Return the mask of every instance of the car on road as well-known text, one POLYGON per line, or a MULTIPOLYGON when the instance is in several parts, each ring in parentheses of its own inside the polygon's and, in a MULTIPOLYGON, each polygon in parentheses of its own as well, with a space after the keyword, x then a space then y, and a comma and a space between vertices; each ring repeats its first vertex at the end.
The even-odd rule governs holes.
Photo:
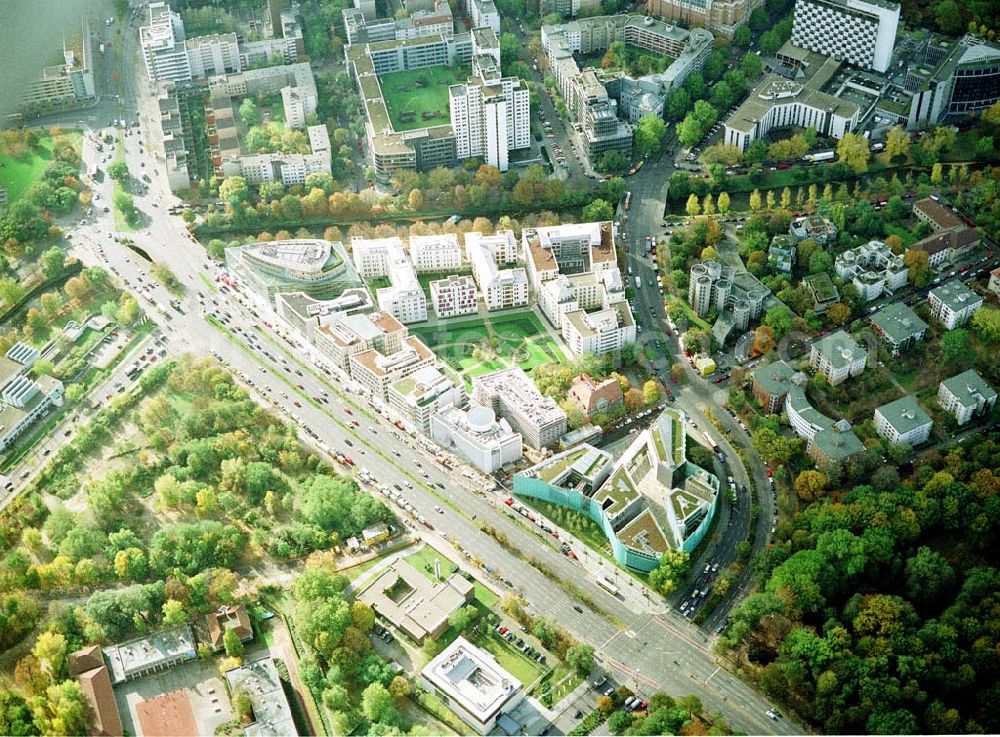
POLYGON ((435 505, 434 508, 436 512, 440 514, 444 514, 444 509, 439 505, 435 505))

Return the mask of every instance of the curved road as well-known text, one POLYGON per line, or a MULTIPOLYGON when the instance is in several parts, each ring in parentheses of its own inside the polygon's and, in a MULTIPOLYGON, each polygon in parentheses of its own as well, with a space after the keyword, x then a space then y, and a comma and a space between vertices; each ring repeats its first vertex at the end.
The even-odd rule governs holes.
MULTIPOLYGON (((709 712, 721 712, 735 729, 754 734, 796 734, 802 730, 786 719, 774 723, 764 713, 770 704, 719 664, 704 633, 673 612, 659 617, 635 611, 596 585, 579 564, 561 555, 548 536, 527 528, 500 503, 470 492, 468 480, 455 471, 443 472, 416 442, 394 431, 391 425, 357 402, 346 380, 324 376, 305 360, 303 347, 288 344, 262 325, 262 319, 278 320, 267 306, 253 305, 261 319, 223 293, 213 293, 205 283, 214 279, 217 268, 208 262, 201 247, 189 240, 180 219, 167 216, 166 209, 177 201, 166 188, 148 152, 140 153, 138 135, 123 138, 130 172, 148 171, 155 178, 146 192, 136 195, 136 205, 142 212, 145 230, 131 235, 153 258, 169 265, 186 288, 181 312, 167 308, 168 318, 145 302, 147 314, 159 324, 172 351, 216 352, 240 376, 259 390, 259 399, 300 423, 302 437, 315 446, 320 442, 347 453, 385 484, 413 485, 404 494, 417 511, 431 520, 436 530, 417 529, 429 544, 447 550, 454 542, 495 569, 538 611, 562 623, 577 637, 596 646, 599 659, 615 679, 647 694, 659 689, 675 695, 696 694, 709 712), (224 332, 205 319, 198 292, 203 294, 204 311, 226 318, 241 332, 224 332), (486 520, 510 541, 504 547, 479 529, 486 520), (416 462, 436 469, 433 486, 419 477, 416 462), (580 606, 577 591, 595 603, 596 611, 580 606), (327 392, 329 403, 311 399, 327 392), (351 426, 346 408, 361 424, 351 426), (528 563, 533 560, 546 570, 547 576, 528 563)), ((80 226, 70 233, 75 252, 86 262, 116 268, 127 287, 165 306, 170 299, 161 286, 149 287, 148 264, 108 236, 114 229, 113 214, 98 213, 97 222, 80 226)), ((680 401, 702 428, 704 420, 695 406, 696 385, 691 384, 680 401)), ((95 187, 109 203, 112 184, 107 178, 95 187)), ((122 62, 128 72, 142 71, 140 65, 122 62)))
MULTIPOLYGON (((639 342, 654 347, 658 355, 649 366, 673 392, 677 406, 689 414, 700 430, 708 430, 726 456, 726 474, 733 475, 738 486, 756 491, 760 509, 752 552, 760 551, 770 538, 770 529, 775 512, 764 464, 752 446, 749 436, 723 408, 729 389, 706 381, 692 369, 683 355, 678 337, 673 335, 665 321, 666 311, 657 287, 652 258, 645 254, 642 241, 651 234, 658 243, 664 232, 663 221, 669 178, 675 170, 673 166, 676 150, 669 150, 646 164, 639 172, 626 180, 632 194, 628 221, 622 225, 629 237, 628 261, 642 285, 636 297, 637 322, 643 327, 639 342), (668 383, 673 362, 685 366, 685 381, 679 385, 668 383), (722 435, 704 416, 708 408, 713 409, 713 416, 727 433, 722 435), (735 450, 733 441, 739 446, 748 462, 746 467, 735 450), (660 353, 662 344, 669 348, 669 354, 660 353)), ((720 570, 735 559, 737 543, 747 538, 750 522, 750 501, 741 492, 734 508, 731 504, 728 516, 723 515, 717 527, 720 542, 709 545, 701 560, 696 561, 695 577, 699 575, 703 564, 710 560, 720 562, 720 570), (722 526, 728 519, 733 523, 722 526)), ((748 565, 704 624, 707 628, 715 629, 750 586, 750 570, 748 565)))

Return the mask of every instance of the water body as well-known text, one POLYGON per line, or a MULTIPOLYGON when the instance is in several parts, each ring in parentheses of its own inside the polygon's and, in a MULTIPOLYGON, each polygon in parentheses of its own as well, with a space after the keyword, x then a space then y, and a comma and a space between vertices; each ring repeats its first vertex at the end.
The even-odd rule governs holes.
MULTIPOLYGON (((108 0, 0 0, 0 116, 14 112, 19 92, 30 80, 37 78, 44 67, 62 62, 62 42, 65 34, 79 34, 84 16, 90 20, 92 31, 104 30, 103 19, 113 14, 112 2, 108 0)), ((94 43, 94 54, 98 53, 94 43)))

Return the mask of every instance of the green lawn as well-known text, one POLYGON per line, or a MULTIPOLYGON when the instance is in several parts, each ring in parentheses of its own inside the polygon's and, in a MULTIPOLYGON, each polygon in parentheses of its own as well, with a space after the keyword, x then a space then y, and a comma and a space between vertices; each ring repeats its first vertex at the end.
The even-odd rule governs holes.
MULTIPOLYGON (((52 158, 52 139, 46 135, 40 137, 39 144, 35 150, 24 157, 16 158, 5 155, 0 155, 0 187, 8 189, 8 201, 12 203, 22 195, 41 174, 43 170, 52 158)), ((66 133, 67 137, 78 139, 78 134, 66 133)))
POLYGON ((561 350, 545 330, 537 316, 529 311, 518 314, 450 322, 424 327, 412 328, 411 332, 419 337, 454 370, 462 375, 468 383, 472 377, 517 365, 528 372, 540 364, 566 360, 561 350), (477 347, 486 353, 480 358, 473 356, 477 347), (497 344, 490 344, 493 338, 497 344))
POLYGON ((479 637, 475 644, 491 653, 502 667, 526 686, 530 685, 542 675, 543 667, 525 657, 512 648, 509 644, 503 641, 490 630, 489 634, 479 637))
POLYGON ((403 131, 432 126, 450 124, 448 88, 451 84, 464 83, 468 78, 471 70, 466 66, 434 67, 383 74, 379 79, 384 99, 394 131, 403 131))
POLYGON ((444 279, 453 274, 458 276, 471 275, 472 273, 470 269, 458 269, 456 270, 450 270, 442 272, 429 272, 417 274, 418 281, 427 299, 430 300, 431 296, 430 289, 430 282, 444 279))
POLYGON ((582 513, 544 500, 528 497, 517 497, 521 502, 535 509, 541 514, 567 532, 575 536, 589 547, 608 559, 613 560, 611 553, 610 544, 600 526, 582 513))
MULTIPOLYGON (((446 559, 428 546, 425 546, 418 551, 406 557, 405 560, 430 580, 434 581, 434 560, 440 561, 440 570, 444 576, 448 576, 457 569, 457 565, 446 559)), ((492 609, 499 601, 499 597, 478 581, 474 581, 474 597, 485 609, 492 609)))
POLYGON ((890 223, 885 223, 884 226, 886 235, 896 235, 900 237, 903 246, 907 247, 913 244, 916 240, 916 239, 912 232, 906 228, 890 223))

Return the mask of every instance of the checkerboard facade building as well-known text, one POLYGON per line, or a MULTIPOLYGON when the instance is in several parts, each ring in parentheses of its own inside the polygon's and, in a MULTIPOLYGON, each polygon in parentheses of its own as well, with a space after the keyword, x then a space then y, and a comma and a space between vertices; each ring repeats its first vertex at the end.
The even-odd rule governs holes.
POLYGON ((862 68, 885 71, 890 64, 899 16, 899 4, 879 0, 867 2, 862 0, 797 0, 794 13, 792 44, 831 56, 862 68))

